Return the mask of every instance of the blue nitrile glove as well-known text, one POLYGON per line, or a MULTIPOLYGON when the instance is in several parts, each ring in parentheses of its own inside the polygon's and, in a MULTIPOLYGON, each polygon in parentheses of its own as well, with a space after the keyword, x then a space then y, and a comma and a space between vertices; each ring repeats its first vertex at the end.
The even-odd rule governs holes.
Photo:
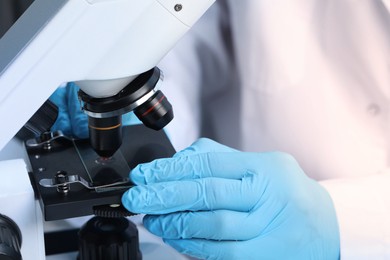
POLYGON ((334 206, 326 190, 315 181, 307 177, 298 164, 291 156, 280 152, 264 153, 245 153, 228 148, 208 139, 201 139, 190 147, 178 153, 172 158, 156 160, 150 163, 139 165, 130 174, 130 179, 138 185, 127 191, 122 198, 123 205, 131 212, 150 214, 144 217, 144 225, 151 232, 163 238, 165 242, 184 254, 203 259, 297 259, 301 260, 312 259, 339 259, 339 231, 334 206))
MULTIPOLYGON (((74 83, 68 83, 66 87, 62 87, 58 88, 50 98, 51 101, 57 105, 59 111, 57 119, 55 123, 51 129, 52 131, 61 130, 64 134, 68 136, 72 136, 78 138, 86 138, 89 136, 88 123, 88 119, 86 114, 82 111, 79 99, 78 98, 78 94, 79 87, 74 83)), ((122 116, 122 125, 132 125, 141 123, 137 117, 132 113, 128 113, 122 116)))
POLYGON ((49 99, 58 106, 58 116, 56 121, 51 129, 52 131, 61 130, 64 134, 68 136, 72 136, 78 138, 88 138, 88 120, 87 116, 81 109, 80 102, 77 93, 79 89, 77 85, 73 83, 68 83, 65 87, 61 87, 56 90, 49 99))

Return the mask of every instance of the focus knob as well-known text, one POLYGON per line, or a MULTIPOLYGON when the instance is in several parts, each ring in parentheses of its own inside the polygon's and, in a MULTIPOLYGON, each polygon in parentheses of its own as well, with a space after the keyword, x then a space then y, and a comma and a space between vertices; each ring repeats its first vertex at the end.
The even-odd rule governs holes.
POLYGON ((22 241, 20 229, 18 227, 16 223, 6 216, 0 214, 0 260, 21 260, 22 258, 20 251, 22 241))
POLYGON ((139 247, 138 231, 135 225, 125 218, 114 218, 94 217, 86 223, 81 229, 79 233, 79 260, 105 260, 109 259, 122 260, 141 260, 142 256, 139 247))

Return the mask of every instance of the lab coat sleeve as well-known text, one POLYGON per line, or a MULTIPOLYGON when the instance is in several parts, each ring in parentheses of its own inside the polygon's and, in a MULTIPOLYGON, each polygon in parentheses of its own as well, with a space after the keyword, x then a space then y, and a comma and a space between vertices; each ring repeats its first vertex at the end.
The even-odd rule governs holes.
POLYGON ((340 232, 340 247, 342 260, 377 259, 390 259, 390 169, 375 175, 364 177, 349 179, 342 179, 322 181, 320 182, 327 190, 331 196, 335 206, 339 224, 340 232))
POLYGON ((166 128, 167 133, 176 150, 181 150, 192 144, 201 135, 202 121, 202 98, 204 89, 212 86, 215 81, 226 78, 228 68, 231 63, 226 52, 221 26, 227 27, 224 23, 228 17, 224 14, 217 1, 164 58, 159 65, 164 74, 164 79, 162 89, 173 106, 174 112, 174 119, 166 128))

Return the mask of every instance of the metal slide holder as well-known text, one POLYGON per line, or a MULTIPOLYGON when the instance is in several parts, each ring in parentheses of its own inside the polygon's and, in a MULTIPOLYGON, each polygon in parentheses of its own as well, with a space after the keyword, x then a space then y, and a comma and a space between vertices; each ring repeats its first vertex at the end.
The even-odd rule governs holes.
POLYGON ((39 138, 27 140, 25 144, 32 170, 30 175, 36 195, 39 199, 45 220, 56 220, 89 215, 93 214, 105 217, 117 217, 133 215, 121 206, 121 198, 123 193, 134 185, 129 181, 129 172, 138 164, 151 161, 158 158, 171 157, 175 151, 164 132, 151 130, 142 125, 123 126, 123 143, 119 150, 110 158, 101 158, 94 152, 87 139, 77 140, 65 136, 61 133, 45 133, 39 138))

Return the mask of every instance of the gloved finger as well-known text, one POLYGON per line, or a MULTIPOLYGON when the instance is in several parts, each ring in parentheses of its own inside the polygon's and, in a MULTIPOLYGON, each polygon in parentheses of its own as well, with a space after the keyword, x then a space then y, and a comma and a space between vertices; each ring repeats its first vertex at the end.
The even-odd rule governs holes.
POLYGON ((64 87, 59 87, 50 97, 49 99, 57 106, 58 110, 58 115, 56 121, 51 128, 51 131, 56 131, 60 130, 66 135, 70 135, 71 133, 70 118, 69 119, 67 100, 66 92, 66 88, 64 87))
MULTIPOLYGON (((267 197, 267 199, 261 200, 259 199, 249 212, 244 212, 228 210, 200 211, 194 212, 190 211, 182 212, 178 212, 162 215, 146 215, 144 219, 144 226, 152 233, 163 238, 172 239, 188 239, 195 238, 219 240, 247 240, 252 239, 264 233, 268 233, 277 226, 281 225, 280 220, 287 204, 286 199, 278 197, 267 197)), ((293 216, 289 216, 282 219, 285 223, 288 219, 295 223, 299 223, 293 216)), ((298 224, 293 227, 299 229, 298 224)), ((289 230, 293 230, 292 226, 289 230)))
POLYGON ((214 177, 234 179, 241 179, 247 173, 248 169, 257 169, 260 158, 259 154, 254 153, 230 152, 226 152, 222 153, 203 153, 171 158, 158 159, 146 164, 140 164, 131 171, 130 176, 131 180, 136 184, 146 184, 171 181, 214 177))
POLYGON ((196 211, 225 209, 229 210, 246 212, 253 208, 259 199, 267 183, 260 180, 260 175, 249 173, 242 180, 238 180, 215 178, 207 178, 195 180, 166 182, 147 185, 136 186, 128 190, 122 197, 122 204, 131 212, 149 214, 164 214, 182 211, 196 211))
POLYGON ((152 233, 160 237, 168 239, 187 239, 196 238, 218 240, 248 240, 257 237, 270 222, 264 222, 262 218, 258 219, 255 215, 245 212, 241 212, 226 210, 218 210, 214 211, 181 212, 164 215, 146 215, 143 220, 144 226, 152 233))
POLYGON ((236 150, 227 146, 221 144, 217 142, 207 138, 201 138, 196 141, 190 146, 176 153, 173 157, 177 157, 186 156, 193 154, 201 153, 214 152, 238 152, 238 150, 236 150))
POLYGON ((68 83, 66 87, 67 89, 67 96, 69 113, 72 130, 73 135, 78 138, 85 139, 83 138, 88 138, 89 134, 88 129, 88 119, 86 114, 82 111, 79 99, 78 98, 78 93, 79 87, 74 83, 68 83))

